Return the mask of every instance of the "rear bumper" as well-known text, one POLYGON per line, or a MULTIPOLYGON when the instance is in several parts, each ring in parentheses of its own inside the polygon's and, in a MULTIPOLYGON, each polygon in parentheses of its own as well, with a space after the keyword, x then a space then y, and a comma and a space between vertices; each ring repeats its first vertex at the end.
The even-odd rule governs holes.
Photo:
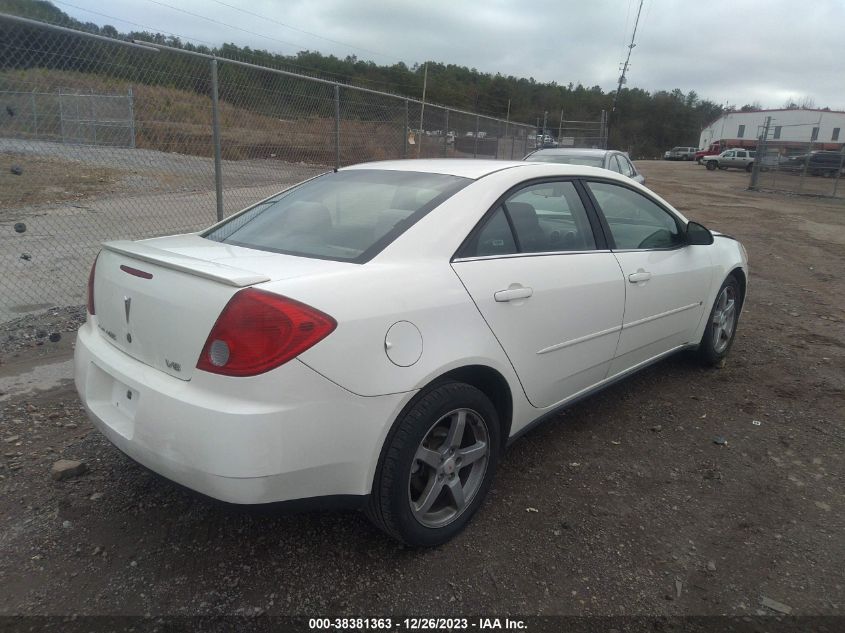
POLYGON ((133 359, 101 338, 91 318, 79 331, 75 353, 75 383, 82 402, 94 425, 123 452, 152 471, 205 495, 228 502, 242 504, 268 503, 334 495, 368 495, 380 450, 389 427, 412 393, 363 398, 348 392, 295 359, 268 373, 249 378, 228 378, 196 371, 190 381, 179 380, 133 359))

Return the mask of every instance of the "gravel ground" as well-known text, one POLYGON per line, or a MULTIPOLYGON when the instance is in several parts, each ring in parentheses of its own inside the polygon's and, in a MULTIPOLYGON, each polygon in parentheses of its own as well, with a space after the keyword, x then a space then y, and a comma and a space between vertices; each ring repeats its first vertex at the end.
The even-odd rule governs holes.
MULTIPOLYGON (((743 240, 751 261, 750 293, 735 345, 724 369, 705 371, 684 355, 673 357, 576 406, 515 443, 500 468, 489 499, 467 530, 452 542, 430 551, 408 550, 380 535, 358 512, 281 515, 269 509, 234 508, 196 496, 144 470, 117 451, 86 421, 69 380, 45 391, 11 390, 0 403, 0 614, 240 614, 357 615, 491 613, 609 615, 775 615, 778 602, 800 615, 842 615, 845 610, 845 515, 843 452, 845 445, 845 206, 842 202, 747 193, 745 173, 711 172, 687 163, 638 163, 651 186, 691 217, 743 240), (84 460, 88 473, 65 481, 52 481, 49 468, 58 459, 84 460)), ((66 335, 55 346, 4 342, 0 377, 69 360, 73 341, 66 335)), ((2 337, 65 327, 50 313, 25 321, 2 337)))

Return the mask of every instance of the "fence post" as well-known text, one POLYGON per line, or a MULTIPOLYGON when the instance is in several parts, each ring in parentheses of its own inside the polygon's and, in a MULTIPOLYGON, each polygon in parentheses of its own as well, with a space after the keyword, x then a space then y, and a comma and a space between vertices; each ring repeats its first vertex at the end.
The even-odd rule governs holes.
POLYGON ((97 125, 96 108, 95 101, 93 93, 93 89, 90 89, 90 99, 91 121, 91 126, 93 134, 93 139, 95 146, 97 143, 97 125))
POLYGON ((32 114, 34 129, 34 136, 37 140, 38 134, 38 126, 37 113, 35 95, 34 89, 31 95, 31 104, 32 114))
POLYGON ((130 148, 136 148, 136 137, 134 117, 134 101, 133 90, 131 86, 129 86, 127 95, 128 101, 128 109, 130 132, 130 148))
POLYGON ((335 170, 339 169, 341 157, 340 140, 340 88, 339 84, 334 84, 334 98, 335 120, 335 170))
POLYGON ((761 160, 765 159, 767 148, 766 148, 771 118, 770 116, 766 117, 763 131, 759 138, 754 162, 753 162, 751 178, 749 186, 749 190, 757 190, 761 166, 760 164, 761 160))
POLYGON ((842 147, 840 154, 840 159, 839 168, 836 173, 836 177, 833 188, 832 192, 832 196, 836 198, 838 185, 844 168, 845 168, 845 147, 842 147))
POLYGON ((449 110, 447 107, 445 110, 445 127, 444 131, 443 152, 444 157, 448 156, 448 145, 449 123, 449 110))
POLYGON ((409 103, 406 98, 404 101, 404 118, 403 141, 403 152, 402 157, 403 159, 407 158, 408 142, 408 135, 409 113, 409 103))
POLYGON ((213 146, 214 156, 215 181, 216 203, 216 213, 218 222, 223 219, 222 165, 219 113, 218 76, 217 59, 212 59, 210 63, 211 77, 212 121, 213 146))
POLYGON ((474 147, 473 158, 477 158, 478 139, 479 129, 479 115, 476 115, 476 120, 474 140, 474 147))
POLYGON ((59 88, 58 98, 59 102, 60 116, 60 131, 63 143, 66 143, 66 138, 64 120, 64 110, 63 105, 62 92, 59 88))

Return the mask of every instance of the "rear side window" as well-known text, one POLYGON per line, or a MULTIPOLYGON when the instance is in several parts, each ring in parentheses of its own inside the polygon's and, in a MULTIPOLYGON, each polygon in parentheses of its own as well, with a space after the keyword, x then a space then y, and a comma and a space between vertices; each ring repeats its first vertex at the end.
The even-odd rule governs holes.
POLYGON ((255 249, 301 256, 355 262, 368 261, 427 213, 468 184, 472 180, 448 175, 401 171, 375 170, 350 170, 326 174, 269 199, 204 234, 207 239, 255 249))
POLYGON ((516 253, 545 253, 594 250, 596 246, 591 226, 580 198, 572 182, 566 181, 530 185, 516 191, 497 207, 480 228, 468 240, 460 252, 460 257, 478 257, 504 255, 516 253))
POLYGON ((604 215, 618 250, 674 248, 684 243, 679 222, 668 212, 645 196, 628 188, 613 184, 589 181, 588 185, 601 210, 604 215))

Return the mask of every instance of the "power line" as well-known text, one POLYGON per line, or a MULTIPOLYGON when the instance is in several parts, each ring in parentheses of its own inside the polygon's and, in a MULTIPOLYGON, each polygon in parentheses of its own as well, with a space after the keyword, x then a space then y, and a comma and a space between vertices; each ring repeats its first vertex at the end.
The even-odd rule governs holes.
POLYGON ((358 50, 382 57, 393 59, 391 56, 359 46, 349 44, 302 29, 290 25, 265 15, 257 13, 217 0, 211 0, 215 3, 243 13, 269 21, 289 29, 349 48, 358 50))
POLYGON ((202 43, 213 47, 217 45, 210 42, 182 35, 154 27, 138 23, 132 21, 102 13, 89 9, 78 6, 62 0, 52 0, 52 2, 66 6, 111 20, 115 20, 127 24, 144 29, 150 32, 162 33, 185 40, 202 43))
MULTIPOLYGON (((169 31, 89 9, 61 0, 54 0, 56 3, 98 16, 144 29, 150 32, 166 34, 183 40, 200 43, 208 46, 213 49, 218 48, 219 44, 187 36, 169 31)), ((282 64, 291 68, 312 73, 316 76, 324 75, 330 77, 332 81, 342 79, 351 86, 355 82, 361 82, 394 88, 398 87, 417 88, 409 84, 396 84, 389 82, 342 74, 302 65, 284 60, 282 64)), ((184 11, 175 7, 170 7, 154 0, 147 0, 180 11, 184 11)))

